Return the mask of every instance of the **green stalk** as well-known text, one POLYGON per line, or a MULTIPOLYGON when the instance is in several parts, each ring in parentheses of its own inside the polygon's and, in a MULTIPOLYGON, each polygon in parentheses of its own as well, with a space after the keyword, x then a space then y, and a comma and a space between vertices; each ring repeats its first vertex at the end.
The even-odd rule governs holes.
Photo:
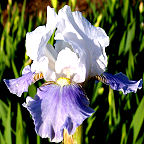
POLYGON ((82 144, 82 125, 80 125, 76 130, 74 134, 73 135, 69 135, 66 129, 64 131, 64 137, 63 144, 82 144))

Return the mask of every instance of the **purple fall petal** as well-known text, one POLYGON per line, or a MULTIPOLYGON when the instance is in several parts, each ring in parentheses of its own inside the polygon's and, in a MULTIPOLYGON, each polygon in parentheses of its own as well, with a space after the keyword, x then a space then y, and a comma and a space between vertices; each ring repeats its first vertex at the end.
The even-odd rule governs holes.
POLYGON ((127 76, 120 72, 120 73, 113 75, 105 72, 103 75, 104 75, 107 80, 107 84, 109 84, 111 88, 115 90, 122 91, 124 95, 125 94, 129 93, 131 92, 135 92, 136 94, 137 89, 141 89, 142 87, 143 82, 141 78, 139 81, 135 81, 129 80, 127 76))
POLYGON ((21 96, 23 92, 27 92, 28 90, 28 86, 32 84, 33 76, 33 72, 31 72, 30 66, 26 66, 23 70, 22 74, 23 73, 24 74, 20 77, 15 79, 10 79, 8 80, 4 79, 4 81, 6 85, 11 93, 15 94, 20 97, 21 96))
POLYGON ((63 131, 65 127, 67 129, 69 134, 73 134, 78 126, 87 118, 93 114, 94 110, 89 107, 88 108, 89 102, 84 93, 81 87, 76 84, 71 85, 67 85, 62 87, 59 86, 54 84, 50 84, 50 85, 43 86, 38 89, 37 94, 33 100, 31 97, 27 97, 26 101, 27 102, 23 104, 24 108, 25 106, 31 114, 34 121, 36 133, 43 138, 49 137, 52 142, 58 142, 62 141, 63 137, 63 131))

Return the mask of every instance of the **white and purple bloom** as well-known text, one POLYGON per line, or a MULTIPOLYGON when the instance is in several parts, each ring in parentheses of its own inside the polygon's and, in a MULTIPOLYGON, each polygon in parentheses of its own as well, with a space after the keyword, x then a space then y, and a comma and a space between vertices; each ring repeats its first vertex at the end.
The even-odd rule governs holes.
POLYGON ((33 60, 32 64, 24 69, 24 74, 20 78, 9 80, 4 80, 11 93, 17 94, 19 97, 23 92, 28 91, 29 85, 35 82, 35 75, 42 74, 44 79, 49 83, 43 85, 37 89, 37 93, 34 98, 34 99, 28 96, 26 99, 26 103, 23 104, 31 114, 34 121, 36 133, 43 138, 49 137, 52 142, 58 142, 62 141, 63 137, 63 132, 66 128, 68 132, 71 136, 75 131, 76 129, 83 121, 94 113, 93 109, 89 107, 89 102, 84 91, 80 85, 88 79, 96 75, 103 75, 106 80, 106 84, 110 85, 112 89, 121 91, 125 94, 131 92, 135 92, 142 87, 142 79, 138 81, 130 81, 125 75, 121 73, 114 75, 106 73, 105 70, 107 66, 107 57, 105 51, 105 47, 109 46, 109 38, 103 29, 99 27, 95 27, 83 17, 81 13, 77 11, 72 13, 69 6, 65 6, 56 14, 54 10, 48 6, 47 9, 47 22, 46 26, 40 26, 32 32, 27 33, 26 38, 26 47, 27 55, 33 60), (56 30, 54 39, 56 40, 54 47, 48 43, 49 40, 55 30, 56 30), (29 71, 25 71, 28 67, 29 71))

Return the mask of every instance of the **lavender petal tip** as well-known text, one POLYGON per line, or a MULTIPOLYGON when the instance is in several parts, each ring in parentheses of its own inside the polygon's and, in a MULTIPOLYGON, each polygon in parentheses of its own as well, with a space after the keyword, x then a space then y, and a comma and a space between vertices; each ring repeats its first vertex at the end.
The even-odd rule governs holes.
POLYGON ((3 80, 5 83, 10 92, 17 95, 18 97, 22 97, 21 96, 23 92, 27 92, 28 90, 29 85, 33 84, 32 83, 32 78, 33 74, 30 70, 30 67, 28 66, 26 66, 23 71, 25 71, 21 77, 15 79, 11 79, 7 80, 8 79, 3 79, 3 80), (26 72, 28 73, 25 73, 26 72))
POLYGON ((137 89, 141 89, 142 88, 143 80, 141 79, 138 81, 129 80, 127 76, 120 72, 120 73, 113 75, 105 72, 103 75, 104 75, 107 80, 107 84, 109 84, 111 88, 115 90, 122 91, 124 95, 125 94, 132 92, 136 93, 137 89))

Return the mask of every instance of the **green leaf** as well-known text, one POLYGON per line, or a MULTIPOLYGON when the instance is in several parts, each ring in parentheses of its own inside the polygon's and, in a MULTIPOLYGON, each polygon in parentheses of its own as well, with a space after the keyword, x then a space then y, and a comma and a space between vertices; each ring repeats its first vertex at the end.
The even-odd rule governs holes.
POLYGON ((73 136, 72 136, 75 144, 82 144, 82 138, 83 128, 81 124, 79 127, 77 127, 75 132, 73 136))
POLYGON ((119 50, 118 55, 121 55, 124 51, 126 38, 126 31, 125 31, 120 42, 119 50))
MULTIPOLYGON (((93 115, 91 116, 87 119, 87 124, 88 122, 85 132, 85 143, 88 144, 89 138, 88 137, 89 131, 94 127, 92 127, 94 122, 95 122, 96 117, 93 115)), ((99 108, 99 105, 95 107, 97 108, 94 109, 95 113, 99 108)))
POLYGON ((143 144, 144 142, 144 133, 136 142, 136 144, 143 144))
POLYGON ((126 42, 125 49, 124 53, 125 51, 125 55, 131 48, 132 50, 132 44, 133 40, 135 37, 135 33, 136 23, 134 22, 133 21, 132 26, 130 23, 131 27, 132 28, 129 27, 128 29, 126 42))
POLYGON ((5 133, 3 136, 1 132, 0 133, 0 144, 5 144, 6 142, 6 137, 7 139, 6 134, 5 129, 6 130, 5 128, 7 127, 8 128, 7 124, 8 112, 9 108, 1 99, 0 102, 0 120, 2 120, 2 125, 4 128, 4 133, 5 133))
POLYGON ((2 134, 0 130, 0 144, 5 144, 6 143, 2 134))
POLYGON ((8 108, 9 108, 1 99, 0 102, 0 119, 2 119, 2 122, 5 122, 7 117, 8 108))
POLYGON ((130 128, 133 128, 133 142, 135 143, 138 137, 138 135, 142 126, 144 119, 144 95, 135 113, 133 117, 133 119, 131 123, 130 128))
POLYGON ((24 28, 24 16, 25 12, 26 0, 24 0, 22 9, 21 13, 20 22, 19 20, 19 25, 17 33, 17 38, 16 39, 18 43, 24 35, 25 37, 24 28))
POLYGON ((34 97, 36 93, 36 86, 33 84, 29 86, 28 91, 29 95, 32 97, 34 97))
POLYGON ((54 9, 56 10, 57 9, 58 1, 56 0, 51 0, 51 3, 54 9))
POLYGON ((141 41, 139 53, 140 51, 141 53, 144 48, 144 36, 143 36, 141 41))
POLYGON ((12 66, 15 77, 16 78, 20 77, 19 76, 17 69, 13 60, 10 62, 12 62, 12 66))
POLYGON ((24 134, 24 130, 22 116, 20 106, 18 103, 17 108, 17 112, 16 125, 16 144, 25 144, 24 134))
POLYGON ((37 135, 37 144, 40 144, 40 136, 37 135))
POLYGON ((132 78, 132 75, 134 71, 134 57, 132 51, 133 50, 129 50, 128 64, 128 68, 127 73, 129 78, 132 78))
POLYGON ((104 88, 102 88, 102 83, 100 82, 94 85, 93 95, 92 97, 91 104, 93 104, 96 100, 96 99, 98 96, 103 94, 104 90, 104 88))
POLYGON ((11 106, 9 103, 8 111, 7 112, 7 116, 4 127, 5 127, 4 134, 5 139, 6 143, 7 144, 12 144, 11 130, 11 106))
POLYGON ((109 88, 108 100, 109 106, 109 126, 112 126, 112 119, 115 118, 116 118, 116 114, 115 105, 114 94, 113 90, 109 88))
POLYGON ((124 24, 126 25, 127 24, 128 16, 129 4, 129 0, 123 0, 123 4, 122 15, 124 19, 124 24))
POLYGON ((120 144, 126 144, 127 138, 126 126, 125 122, 122 126, 122 131, 121 140, 120 144))

